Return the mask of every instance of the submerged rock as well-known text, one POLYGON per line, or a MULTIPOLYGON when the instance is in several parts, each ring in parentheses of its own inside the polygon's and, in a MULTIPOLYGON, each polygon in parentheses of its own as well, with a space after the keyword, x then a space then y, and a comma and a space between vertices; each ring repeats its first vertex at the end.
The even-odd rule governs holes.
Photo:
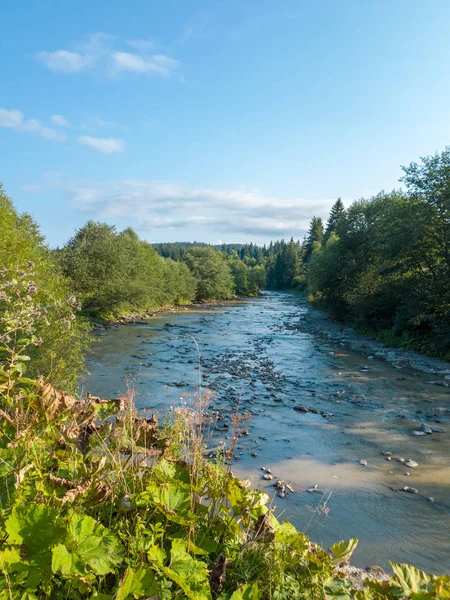
POLYGON ((420 431, 425 433, 426 434, 432 434, 433 432, 430 426, 424 423, 422 423, 420 427, 420 431))
POLYGON ((318 493, 323 495, 324 493, 324 492, 318 489, 318 484, 315 484, 314 486, 308 489, 307 490, 308 493, 318 493))
POLYGON ((412 487, 406 486, 405 485, 402 489, 401 487, 399 491, 403 491, 408 493, 417 494, 419 493, 418 489, 412 487))

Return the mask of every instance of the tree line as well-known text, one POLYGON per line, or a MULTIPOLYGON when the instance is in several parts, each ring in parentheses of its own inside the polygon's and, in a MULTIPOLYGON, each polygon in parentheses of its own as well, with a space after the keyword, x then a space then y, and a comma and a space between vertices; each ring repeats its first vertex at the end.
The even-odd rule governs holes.
POLYGON ((339 318, 349 321, 370 332, 375 332, 388 344, 406 346, 450 358, 450 147, 440 154, 423 158, 419 164, 415 163, 403 168, 404 175, 401 180, 405 185, 406 191, 382 192, 373 198, 355 201, 346 211, 335 203, 322 240, 314 241, 307 267, 306 281, 311 298, 320 302, 339 318))
MULTIPOLYGON (((51 373, 54 383, 74 381, 82 364, 89 324, 82 318, 72 319, 73 307, 78 306, 85 317, 110 318, 126 314, 147 312, 163 306, 257 294, 262 288, 298 290, 307 293, 310 300, 327 309, 336 317, 380 338, 388 344, 409 347, 450 359, 450 148, 403 168, 405 190, 397 190, 354 202, 346 209, 340 198, 336 201, 325 224, 319 216, 312 218, 307 236, 303 240, 276 241, 264 246, 252 244, 224 244, 217 246, 193 243, 151 244, 139 238, 131 228, 118 232, 114 226, 91 221, 77 231, 63 248, 52 250, 47 246, 32 216, 18 213, 0 186, 0 281, 5 286, 18 278, 30 277, 29 289, 35 293, 39 306, 53 307, 40 322, 36 335, 43 342, 35 351, 33 366, 37 373, 51 373)), ((8 286, 0 294, 0 313, 14 323, 14 314, 9 315, 8 286)), ((7 343, 8 332, 0 331, 0 342, 7 343)))
POLYGON ((37 325, 33 336, 40 342, 32 345, 29 375, 46 374, 54 384, 69 387, 74 386, 83 362, 83 356, 89 344, 89 319, 111 319, 129 314, 146 313, 162 307, 190 303, 194 301, 228 299, 241 295, 256 295, 265 283, 262 267, 246 265, 236 253, 225 254, 207 245, 198 246, 192 245, 179 262, 159 255, 148 242, 141 240, 131 228, 120 231, 108 224, 90 221, 77 231, 64 247, 56 249, 49 248, 34 219, 28 214, 20 214, 0 185, 0 315, 3 325, 0 329, 0 364, 8 352, 8 345, 18 326, 17 314, 10 308, 14 303, 22 305, 32 302, 34 308, 29 310, 29 317, 37 325), (9 294, 10 289, 21 289, 24 297, 12 298, 9 294), (73 319, 74 311, 79 315, 73 319))
MULTIPOLYGON (((450 146, 441 153, 426 157, 403 168, 404 190, 384 191, 371 198, 357 200, 346 209, 340 198, 335 202, 325 224, 320 216, 312 218, 307 236, 301 240, 278 241, 262 247, 252 244, 226 244, 218 247, 223 254, 236 257, 250 269, 258 269, 260 287, 278 290, 288 289, 306 292, 311 301, 326 309, 337 318, 354 325, 363 332, 375 335, 388 344, 419 350, 450 359, 450 146)), ((162 244, 157 250, 168 255, 172 249, 182 258, 189 250, 189 244, 162 244)))

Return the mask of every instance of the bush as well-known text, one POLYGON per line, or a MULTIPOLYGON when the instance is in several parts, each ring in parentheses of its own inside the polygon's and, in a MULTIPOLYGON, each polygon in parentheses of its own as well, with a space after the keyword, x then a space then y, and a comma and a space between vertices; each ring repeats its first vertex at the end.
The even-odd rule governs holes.
POLYGON ((27 322, 31 320, 35 340, 39 340, 39 346, 29 346, 30 356, 34 359, 28 363, 27 374, 31 377, 41 375, 56 385, 74 389, 79 373, 84 363, 84 353, 89 345, 88 324, 75 316, 79 308, 77 300, 70 290, 67 279, 63 275, 54 257, 45 244, 37 225, 28 214, 19 215, 0 187, 0 320, 2 324, 0 328, 0 360, 4 359, 5 345, 18 326, 16 322, 17 310, 26 304, 30 313, 27 322))

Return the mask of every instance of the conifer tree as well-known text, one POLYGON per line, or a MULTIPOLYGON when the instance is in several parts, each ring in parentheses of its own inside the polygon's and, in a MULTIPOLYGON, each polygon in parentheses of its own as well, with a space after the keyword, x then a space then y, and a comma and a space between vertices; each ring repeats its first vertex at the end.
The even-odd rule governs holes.
POLYGON ((305 264, 309 261, 311 257, 316 243, 321 244, 323 240, 324 231, 322 218, 314 216, 310 223, 310 227, 308 233, 304 258, 305 264))
POLYGON ((331 233, 335 232, 338 226, 342 221, 345 215, 345 210, 344 205, 341 199, 339 197, 332 207, 329 215, 325 231, 323 238, 323 243, 327 242, 331 235, 331 233))

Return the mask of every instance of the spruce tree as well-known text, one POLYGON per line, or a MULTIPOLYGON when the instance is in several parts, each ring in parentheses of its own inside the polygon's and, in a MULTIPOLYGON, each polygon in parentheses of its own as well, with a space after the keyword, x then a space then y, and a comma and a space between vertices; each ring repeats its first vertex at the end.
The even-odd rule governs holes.
POLYGON ((323 240, 324 231, 322 218, 314 216, 311 221, 306 243, 306 248, 304 258, 306 264, 309 260, 313 252, 315 243, 321 244, 323 240))
POLYGON ((323 238, 323 242, 326 243, 330 237, 331 233, 335 232, 337 227, 342 220, 345 215, 345 209, 341 198, 338 198, 332 207, 330 212, 325 231, 323 238))

